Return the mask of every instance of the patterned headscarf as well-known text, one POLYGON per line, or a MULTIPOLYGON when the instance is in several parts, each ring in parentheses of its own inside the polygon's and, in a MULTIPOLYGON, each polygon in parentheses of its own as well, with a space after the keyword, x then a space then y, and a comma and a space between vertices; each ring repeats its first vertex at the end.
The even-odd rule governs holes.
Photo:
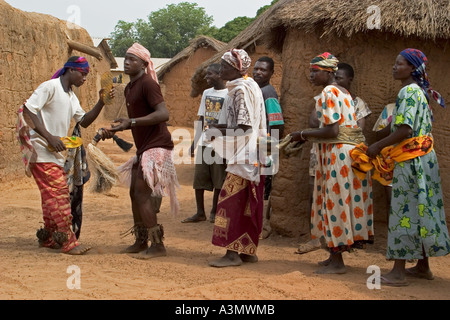
POLYGON ((445 103, 442 96, 435 90, 431 89, 427 72, 426 71, 426 66, 428 59, 422 51, 413 48, 409 48, 399 53, 417 69, 411 74, 413 78, 422 89, 427 97, 428 103, 430 100, 429 92, 435 101, 445 109, 445 103))
POLYGON ((339 61, 335 56, 328 52, 319 55, 313 59, 312 60, 310 64, 311 68, 314 69, 322 70, 330 72, 336 72, 338 69, 338 65, 339 61))
POLYGON ((89 64, 86 58, 84 57, 79 57, 74 61, 67 61, 63 68, 59 69, 53 76, 52 79, 55 79, 61 77, 65 73, 67 69, 73 69, 83 73, 89 73, 90 69, 89 64))
POLYGON ((149 63, 148 64, 146 71, 146 73, 150 75, 157 83, 159 83, 153 63, 151 60, 151 55, 150 51, 138 43, 134 43, 132 47, 130 47, 127 51, 127 53, 132 54, 138 57, 145 62, 149 63))
POLYGON ((251 59, 246 51, 241 49, 233 49, 231 50, 226 52, 222 57, 223 61, 224 60, 240 72, 243 76, 247 75, 249 69, 251 65, 251 59))

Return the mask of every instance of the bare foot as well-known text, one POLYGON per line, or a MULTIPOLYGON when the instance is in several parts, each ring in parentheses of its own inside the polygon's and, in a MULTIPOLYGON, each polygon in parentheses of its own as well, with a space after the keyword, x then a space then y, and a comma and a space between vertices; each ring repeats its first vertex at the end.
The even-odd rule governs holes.
POLYGON ((323 261, 318 262, 319 267, 320 266, 325 266, 323 267, 330 265, 331 261, 331 257, 329 257, 329 258, 323 261))
POLYGON ((324 266, 315 272, 317 274, 345 274, 346 272, 346 267, 344 266, 336 266, 330 263, 328 265, 324 266))
POLYGON ((91 251, 91 247, 83 246, 84 245, 80 245, 67 252, 65 252, 65 254, 72 255, 83 255, 89 251, 90 249, 91 251))
POLYGON ((315 240, 311 240, 305 243, 300 244, 296 252, 298 254, 303 254, 307 253, 320 249, 321 247, 320 241, 317 239, 313 239, 315 240))
POLYGON ((206 221, 206 219, 207 219, 205 214, 201 214, 197 213, 196 214, 192 216, 181 221, 183 223, 196 223, 206 221))
POLYGON ((341 252, 336 252, 338 253, 331 253, 328 259, 323 262, 324 266, 315 272, 318 274, 344 274, 346 273, 346 269, 341 252))
POLYGON ((402 287, 407 286, 410 284, 403 278, 399 278, 395 276, 390 273, 390 274, 383 275, 379 278, 381 278, 381 284, 383 285, 395 287, 402 287))
POLYGON ((222 268, 225 267, 238 266, 242 265, 243 262, 240 256, 235 252, 233 253, 227 253, 226 255, 219 259, 210 262, 209 265, 212 267, 222 268))
POLYGON ((430 280, 434 280, 434 276, 430 269, 424 270, 417 266, 414 267, 405 269, 407 277, 408 276, 424 279, 430 280))
POLYGON ((258 262, 258 257, 255 255, 240 254, 239 257, 241 258, 242 262, 250 263, 254 263, 258 262))

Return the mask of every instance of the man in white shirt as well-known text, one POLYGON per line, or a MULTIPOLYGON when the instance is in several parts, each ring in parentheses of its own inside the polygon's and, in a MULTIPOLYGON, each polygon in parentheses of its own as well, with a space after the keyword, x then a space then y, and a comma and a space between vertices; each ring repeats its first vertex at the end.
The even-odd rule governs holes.
POLYGON ((85 57, 71 57, 64 66, 54 75, 52 79, 41 84, 26 102, 19 112, 19 119, 23 120, 23 127, 30 126, 29 130, 19 130, 19 136, 22 140, 25 134, 29 140, 34 155, 27 164, 27 173, 33 176, 41 193, 44 224, 44 228, 37 233, 41 247, 54 248, 60 248, 64 254, 79 255, 86 253, 90 248, 79 244, 72 229, 72 219, 69 190, 64 169, 63 169, 65 158, 62 152, 66 150, 66 146, 62 140, 68 133, 72 119, 86 129, 97 118, 104 106, 103 95, 101 90, 99 101, 92 110, 86 113, 81 107, 79 100, 73 91, 72 86, 80 87, 85 83, 89 70, 89 65, 85 57))
POLYGON ((193 187, 195 191, 197 211, 196 214, 182 221, 184 223, 194 223, 207 220, 204 205, 204 190, 214 191, 213 200, 209 221, 214 224, 219 195, 226 175, 226 166, 225 161, 216 155, 212 147, 211 142, 205 141, 205 129, 221 124, 221 118, 225 118, 224 114, 226 111, 223 107, 228 90, 220 76, 220 64, 211 64, 207 69, 205 78, 210 88, 204 91, 198 113, 199 119, 197 123, 195 135, 193 143, 191 147, 191 155, 193 155, 197 142, 199 146, 195 163, 195 171, 193 187))

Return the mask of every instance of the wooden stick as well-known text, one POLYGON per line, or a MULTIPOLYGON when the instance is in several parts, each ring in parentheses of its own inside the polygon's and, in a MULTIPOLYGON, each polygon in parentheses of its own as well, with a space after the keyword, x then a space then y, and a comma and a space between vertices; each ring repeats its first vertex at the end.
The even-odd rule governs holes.
POLYGON ((103 58, 101 51, 97 48, 92 47, 67 38, 67 42, 70 48, 87 54, 92 56, 98 59, 98 60, 102 60, 103 58))

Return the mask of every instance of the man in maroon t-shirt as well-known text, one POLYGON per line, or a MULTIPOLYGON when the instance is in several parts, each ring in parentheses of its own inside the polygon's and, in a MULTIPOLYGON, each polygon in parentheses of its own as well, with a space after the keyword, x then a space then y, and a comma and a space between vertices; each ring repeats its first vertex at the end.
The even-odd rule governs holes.
POLYGON ((125 253, 140 253, 138 258, 147 259, 166 255, 166 250, 163 243, 163 227, 157 223, 156 213, 159 209, 155 204, 155 199, 170 195, 172 213, 176 214, 179 208, 175 190, 179 185, 173 160, 173 153, 174 145, 166 123, 169 118, 169 113, 166 107, 157 78, 150 59, 150 52, 141 45, 136 43, 126 53, 124 64, 124 72, 130 76, 130 82, 125 89, 127 108, 129 118, 117 119, 106 135, 109 139, 114 132, 131 129, 137 150, 136 156, 119 168, 124 177, 131 177, 130 190, 134 223, 133 232, 137 241, 131 246, 124 250, 125 253), (148 241, 152 243, 148 247, 148 241))

